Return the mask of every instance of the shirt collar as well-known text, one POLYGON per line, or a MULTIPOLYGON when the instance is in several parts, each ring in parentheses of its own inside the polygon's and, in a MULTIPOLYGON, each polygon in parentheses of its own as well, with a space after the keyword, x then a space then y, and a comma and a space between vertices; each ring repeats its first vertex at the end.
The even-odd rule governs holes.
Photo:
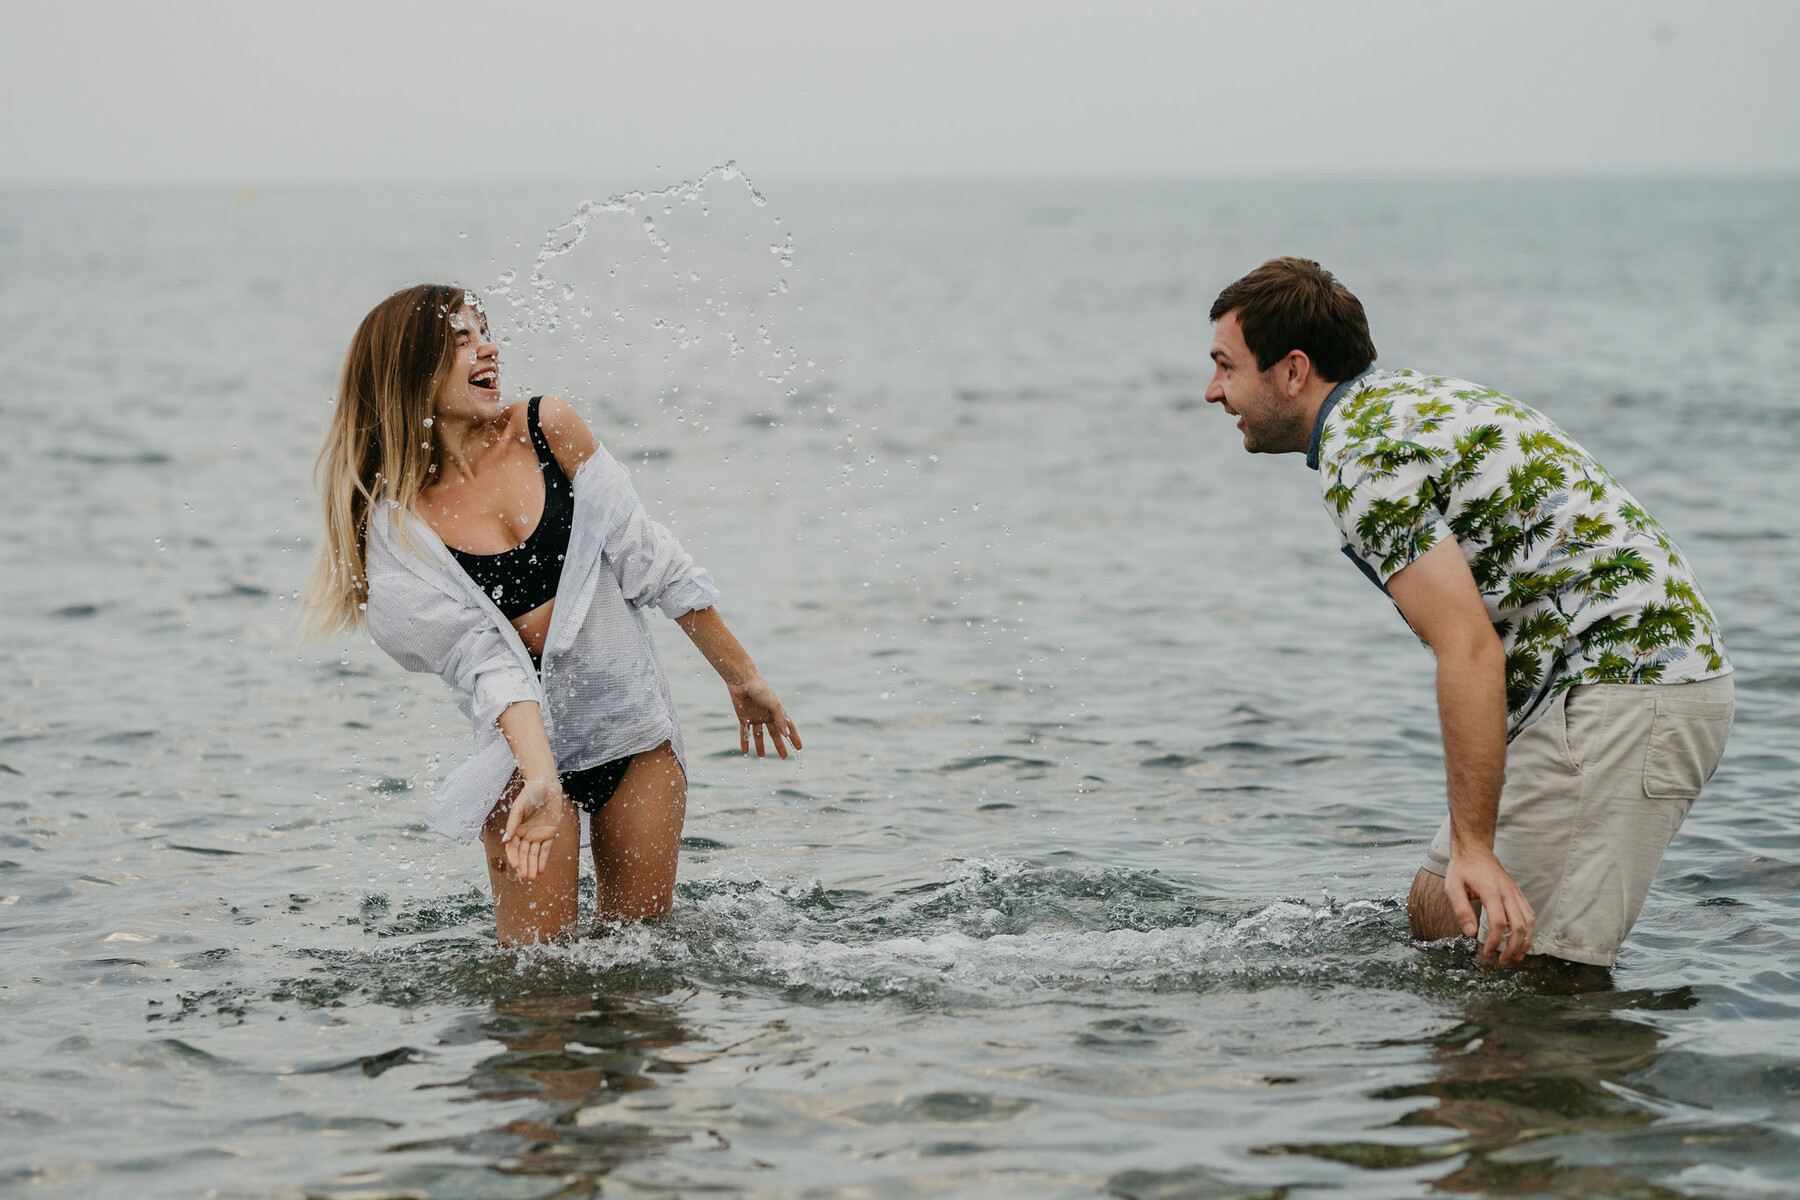
POLYGON ((1340 400, 1373 371, 1372 367, 1354 377, 1337 384, 1323 401, 1316 415, 1309 442, 1306 461, 1309 469, 1317 470, 1319 466, 1319 456, 1324 427, 1329 416, 1340 400))

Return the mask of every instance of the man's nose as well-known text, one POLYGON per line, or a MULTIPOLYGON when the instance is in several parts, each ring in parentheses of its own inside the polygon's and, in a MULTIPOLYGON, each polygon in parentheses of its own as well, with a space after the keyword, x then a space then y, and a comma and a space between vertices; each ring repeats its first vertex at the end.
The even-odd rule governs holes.
POLYGON ((1225 393, 1221 382, 1216 376, 1208 385, 1204 393, 1204 397, 1208 402, 1221 403, 1225 401, 1225 393))

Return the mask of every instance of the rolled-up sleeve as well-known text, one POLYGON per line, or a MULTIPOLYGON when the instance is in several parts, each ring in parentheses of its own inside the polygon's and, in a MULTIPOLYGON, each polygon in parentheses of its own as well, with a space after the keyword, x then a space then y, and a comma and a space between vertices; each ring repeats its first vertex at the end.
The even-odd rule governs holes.
POLYGON ((371 635, 378 646, 406 670, 437 674, 451 685, 458 705, 477 728, 491 726, 510 703, 540 700, 533 678, 487 614, 460 602, 408 572, 371 574, 366 617, 371 635))
POLYGON ((670 619, 717 604, 720 593, 709 572, 697 566, 666 527, 647 517, 624 466, 609 458, 590 465, 603 469, 602 485, 607 493, 607 506, 613 512, 603 549, 606 560, 617 577, 624 598, 634 609, 653 604, 670 619))

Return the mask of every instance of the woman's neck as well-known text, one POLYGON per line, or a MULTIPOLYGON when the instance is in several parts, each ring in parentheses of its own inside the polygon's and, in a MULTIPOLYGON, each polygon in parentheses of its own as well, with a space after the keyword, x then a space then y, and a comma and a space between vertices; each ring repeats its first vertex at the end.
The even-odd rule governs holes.
POLYGON ((437 481, 442 481, 453 473, 465 479, 475 476, 479 461, 503 439, 511 418, 505 413, 488 420, 473 420, 465 418, 437 416, 433 422, 437 481))

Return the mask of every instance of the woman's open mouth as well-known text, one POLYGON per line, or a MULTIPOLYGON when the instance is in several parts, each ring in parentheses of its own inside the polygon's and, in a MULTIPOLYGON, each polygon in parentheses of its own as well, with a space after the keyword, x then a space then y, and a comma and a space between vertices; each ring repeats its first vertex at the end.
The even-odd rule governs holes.
POLYGON ((472 374, 469 381, 472 388, 481 391, 498 392, 498 373, 496 367, 472 374))

